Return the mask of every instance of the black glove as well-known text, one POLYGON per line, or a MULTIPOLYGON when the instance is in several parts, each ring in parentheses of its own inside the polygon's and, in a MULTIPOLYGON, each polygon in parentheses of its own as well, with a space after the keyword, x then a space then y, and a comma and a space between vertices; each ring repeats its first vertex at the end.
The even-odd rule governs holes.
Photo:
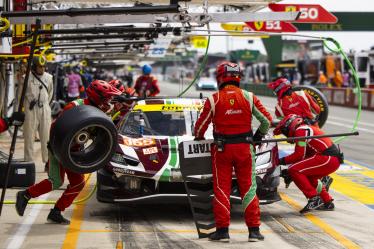
POLYGON ((283 169, 281 172, 280 176, 284 178, 285 187, 288 188, 292 181, 292 179, 290 175, 288 173, 288 169, 283 169))
POLYGON ((266 134, 262 134, 259 130, 260 129, 257 129, 253 137, 253 140, 256 144, 256 142, 260 142, 263 138, 265 135, 266 134))
POLYGON ((280 158, 279 161, 279 165, 286 165, 285 158, 283 157, 284 158, 280 158))
POLYGON ((137 99, 129 96, 127 95, 129 94, 121 94, 123 95, 114 96, 112 100, 112 102, 125 102, 127 101, 137 99))
POLYGON ((9 125, 20 126, 22 126, 24 122, 25 118, 25 114, 22 112, 13 112, 11 116, 10 118, 9 116, 9 125))

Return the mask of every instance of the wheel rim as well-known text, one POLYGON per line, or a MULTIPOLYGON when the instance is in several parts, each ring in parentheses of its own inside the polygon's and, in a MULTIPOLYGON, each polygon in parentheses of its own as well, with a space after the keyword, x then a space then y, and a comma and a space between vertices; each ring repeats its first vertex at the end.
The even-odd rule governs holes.
POLYGON ((78 131, 74 134, 73 138, 69 144, 68 152, 68 156, 73 165, 78 167, 87 169, 94 168, 106 161, 113 148, 113 135, 109 129, 101 125, 92 125, 84 128, 78 131))

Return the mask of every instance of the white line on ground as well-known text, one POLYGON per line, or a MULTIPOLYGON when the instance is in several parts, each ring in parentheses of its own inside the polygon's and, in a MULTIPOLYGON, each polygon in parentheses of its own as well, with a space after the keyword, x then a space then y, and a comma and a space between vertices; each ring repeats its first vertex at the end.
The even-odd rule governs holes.
MULTIPOLYGON (((348 128, 352 128, 353 126, 354 125, 347 124, 343 124, 338 122, 330 121, 328 119, 327 123, 330 124, 334 125, 348 128)), ((374 131, 372 130, 367 129, 363 128, 360 128, 359 126, 358 131, 362 132, 361 131, 369 133, 374 134, 374 131)))
MULTIPOLYGON (((28 214, 26 218, 24 218, 22 222, 13 236, 8 239, 9 243, 7 245, 6 249, 20 249, 26 237, 32 226, 39 214, 41 210, 44 205, 42 204, 35 204, 33 205, 32 205, 30 213, 28 214)), ((42 201, 47 199, 49 195, 50 194, 46 194, 41 197, 36 200, 38 200, 42 201)))
MULTIPOLYGON (((329 115, 328 117, 330 120, 330 118, 332 119, 344 121, 348 123, 352 123, 352 119, 347 119, 334 116, 329 115)), ((374 127, 374 124, 363 122, 359 121, 359 126, 363 125, 366 126, 374 127)))

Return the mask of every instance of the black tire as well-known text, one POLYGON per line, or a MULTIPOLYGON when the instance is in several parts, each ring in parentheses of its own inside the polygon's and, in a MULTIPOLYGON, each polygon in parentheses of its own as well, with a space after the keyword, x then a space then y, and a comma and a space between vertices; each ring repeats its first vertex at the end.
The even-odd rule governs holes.
POLYGON ((108 163, 116 149, 117 145, 117 130, 111 119, 100 110, 92 106, 85 105, 81 105, 65 111, 62 114, 56 121, 51 131, 50 138, 50 145, 53 152, 56 157, 61 163, 65 167, 70 170, 80 174, 91 173, 103 167, 108 163))
POLYGON ((323 127, 323 126, 327 120, 329 111, 329 107, 328 102, 326 98, 322 92, 316 88, 311 86, 296 86, 292 88, 297 91, 298 91, 302 90, 306 92, 314 98, 319 106, 321 110, 320 114, 318 116, 318 121, 319 127, 323 127))

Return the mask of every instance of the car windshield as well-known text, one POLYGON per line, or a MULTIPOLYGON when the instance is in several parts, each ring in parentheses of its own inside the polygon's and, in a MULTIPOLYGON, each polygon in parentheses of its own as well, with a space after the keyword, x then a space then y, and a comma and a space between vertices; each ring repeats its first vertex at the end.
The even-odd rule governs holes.
POLYGON ((145 112, 137 111, 130 112, 120 125, 120 129, 119 131, 122 135, 131 136, 140 136, 140 120, 143 116, 144 122, 143 135, 166 136, 176 136, 193 135, 193 129, 195 122, 197 119, 198 111, 194 110, 185 110, 181 111, 149 111, 145 112))

